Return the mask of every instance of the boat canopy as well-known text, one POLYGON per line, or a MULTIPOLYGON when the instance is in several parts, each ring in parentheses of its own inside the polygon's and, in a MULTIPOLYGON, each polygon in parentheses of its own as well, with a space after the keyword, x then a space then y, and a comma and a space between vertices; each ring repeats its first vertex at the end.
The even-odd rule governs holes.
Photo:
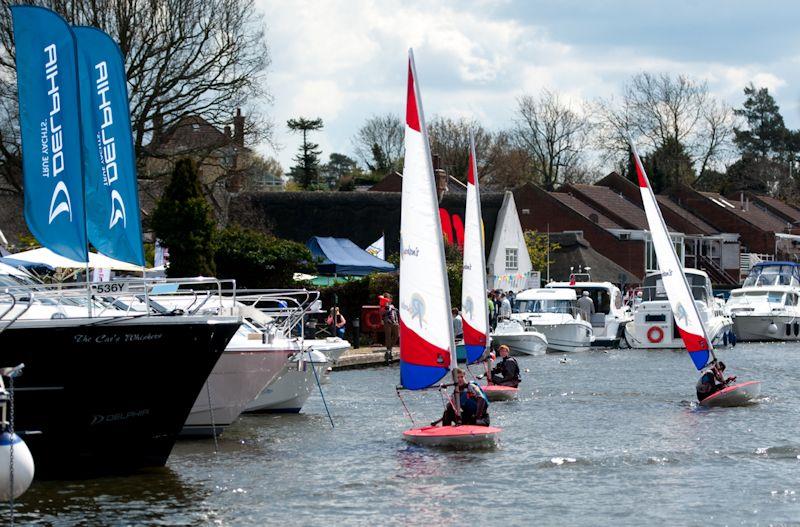
POLYGON ((520 292, 514 299, 518 300, 577 300, 576 292, 572 289, 566 288, 543 288, 541 289, 531 289, 520 292))
POLYGON ((743 284, 743 287, 756 287, 778 285, 800 286, 800 265, 792 262, 760 262, 752 267, 748 275, 743 284))
POLYGON ((359 247, 349 239, 344 238, 322 237, 315 236, 308 240, 306 245, 314 256, 323 259, 317 266, 319 272, 323 274, 347 276, 364 276, 378 272, 390 272, 396 270, 394 265, 372 255, 359 247))

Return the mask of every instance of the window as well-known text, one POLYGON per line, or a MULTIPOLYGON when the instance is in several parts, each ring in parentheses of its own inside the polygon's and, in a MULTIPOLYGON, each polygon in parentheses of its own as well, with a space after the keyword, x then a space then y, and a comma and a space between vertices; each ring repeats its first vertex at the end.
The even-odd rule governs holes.
POLYGON ((506 248, 505 253, 505 266, 506 270, 518 270, 518 248, 506 248))

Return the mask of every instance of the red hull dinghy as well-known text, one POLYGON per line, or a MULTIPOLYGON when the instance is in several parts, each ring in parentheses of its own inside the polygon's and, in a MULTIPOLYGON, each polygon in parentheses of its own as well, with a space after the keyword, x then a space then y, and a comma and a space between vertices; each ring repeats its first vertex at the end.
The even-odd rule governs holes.
POLYGON ((703 399, 699 404, 706 407, 730 407, 743 406, 756 403, 761 391, 761 385, 760 381, 750 381, 729 386, 703 399))
POLYGON ((500 428, 488 426, 462 425, 460 426, 427 426, 408 430, 403 433, 404 440, 418 445, 429 446, 463 448, 471 448, 490 447, 496 444, 497 435, 501 432, 500 428))
POLYGON ((518 394, 518 388, 508 386, 494 385, 484 385, 486 386, 481 386, 482 390, 490 401, 508 401, 516 398, 518 394))
MULTIPOLYGON (((401 201, 401 233, 399 301, 400 349, 400 377, 402 388, 410 390, 422 390, 436 385, 449 373, 453 372, 453 383, 457 381, 455 371, 457 360, 451 312, 451 301, 446 268, 438 201, 424 116, 412 53, 409 52, 407 104, 404 144, 405 152, 401 201)), ((405 431, 403 437, 408 441, 424 446, 469 447, 492 445, 501 429, 487 426, 464 425, 460 426, 428 426, 405 431)), ((465 341, 470 363, 486 349, 486 332, 483 326, 489 324, 483 309, 470 306, 465 323, 465 341)), ((478 300, 486 298, 483 284, 472 300, 479 307, 478 300)), ((483 255, 483 248, 473 247, 472 252, 483 255)), ((459 412, 459 402, 455 400, 455 411, 459 412)), ((474 171, 474 153, 470 170, 474 171)), ((470 216, 481 217, 474 210, 470 216)), ((479 267, 482 277, 484 265, 479 267)))
MULTIPOLYGON (((667 295, 676 325, 685 347, 697 370, 703 371, 709 366, 718 364, 712 342, 708 335, 697 308, 692 290, 687 281, 682 263, 677 255, 646 173, 632 141, 630 143, 642 200, 660 272, 660 282, 667 295)), ((730 386, 705 398, 699 403, 703 406, 737 406, 753 404, 760 393, 760 381, 750 381, 730 386)), ((721 369, 714 375, 721 374, 721 369)))

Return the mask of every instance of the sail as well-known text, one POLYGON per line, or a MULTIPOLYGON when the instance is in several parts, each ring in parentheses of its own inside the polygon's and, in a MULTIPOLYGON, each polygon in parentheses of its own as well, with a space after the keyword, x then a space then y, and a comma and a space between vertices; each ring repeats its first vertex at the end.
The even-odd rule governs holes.
POLYGON ((409 50, 407 102, 404 145, 405 149, 401 202, 401 233, 399 309, 400 315, 400 358, 401 384, 408 389, 423 389, 435 384, 445 376, 456 363, 451 315, 450 297, 444 258, 444 249, 438 211, 438 203, 427 135, 412 51, 409 50))
POLYGON ((488 307, 487 303, 484 242, 481 224, 481 210, 474 142, 474 137, 470 131, 470 153, 467 177, 467 185, 464 236, 462 294, 462 311, 464 342, 468 364, 474 363, 481 358, 486 350, 488 330, 488 307))
POLYGON ((708 339, 690 288, 675 250, 648 179, 635 148, 631 142, 632 150, 644 207, 649 226, 663 284, 669 300, 675 321, 686 348, 696 368, 700 370, 706 366, 713 350, 708 339))

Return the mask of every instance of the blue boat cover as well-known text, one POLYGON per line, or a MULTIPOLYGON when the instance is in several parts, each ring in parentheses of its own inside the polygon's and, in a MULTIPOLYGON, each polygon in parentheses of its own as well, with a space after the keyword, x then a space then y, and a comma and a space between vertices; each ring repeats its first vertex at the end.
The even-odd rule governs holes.
POLYGON ((321 274, 334 274, 346 276, 364 276, 378 272, 390 272, 396 270, 394 265, 370 254, 359 247, 349 239, 328 237, 312 237, 306 244, 314 256, 323 260, 316 266, 321 274))

